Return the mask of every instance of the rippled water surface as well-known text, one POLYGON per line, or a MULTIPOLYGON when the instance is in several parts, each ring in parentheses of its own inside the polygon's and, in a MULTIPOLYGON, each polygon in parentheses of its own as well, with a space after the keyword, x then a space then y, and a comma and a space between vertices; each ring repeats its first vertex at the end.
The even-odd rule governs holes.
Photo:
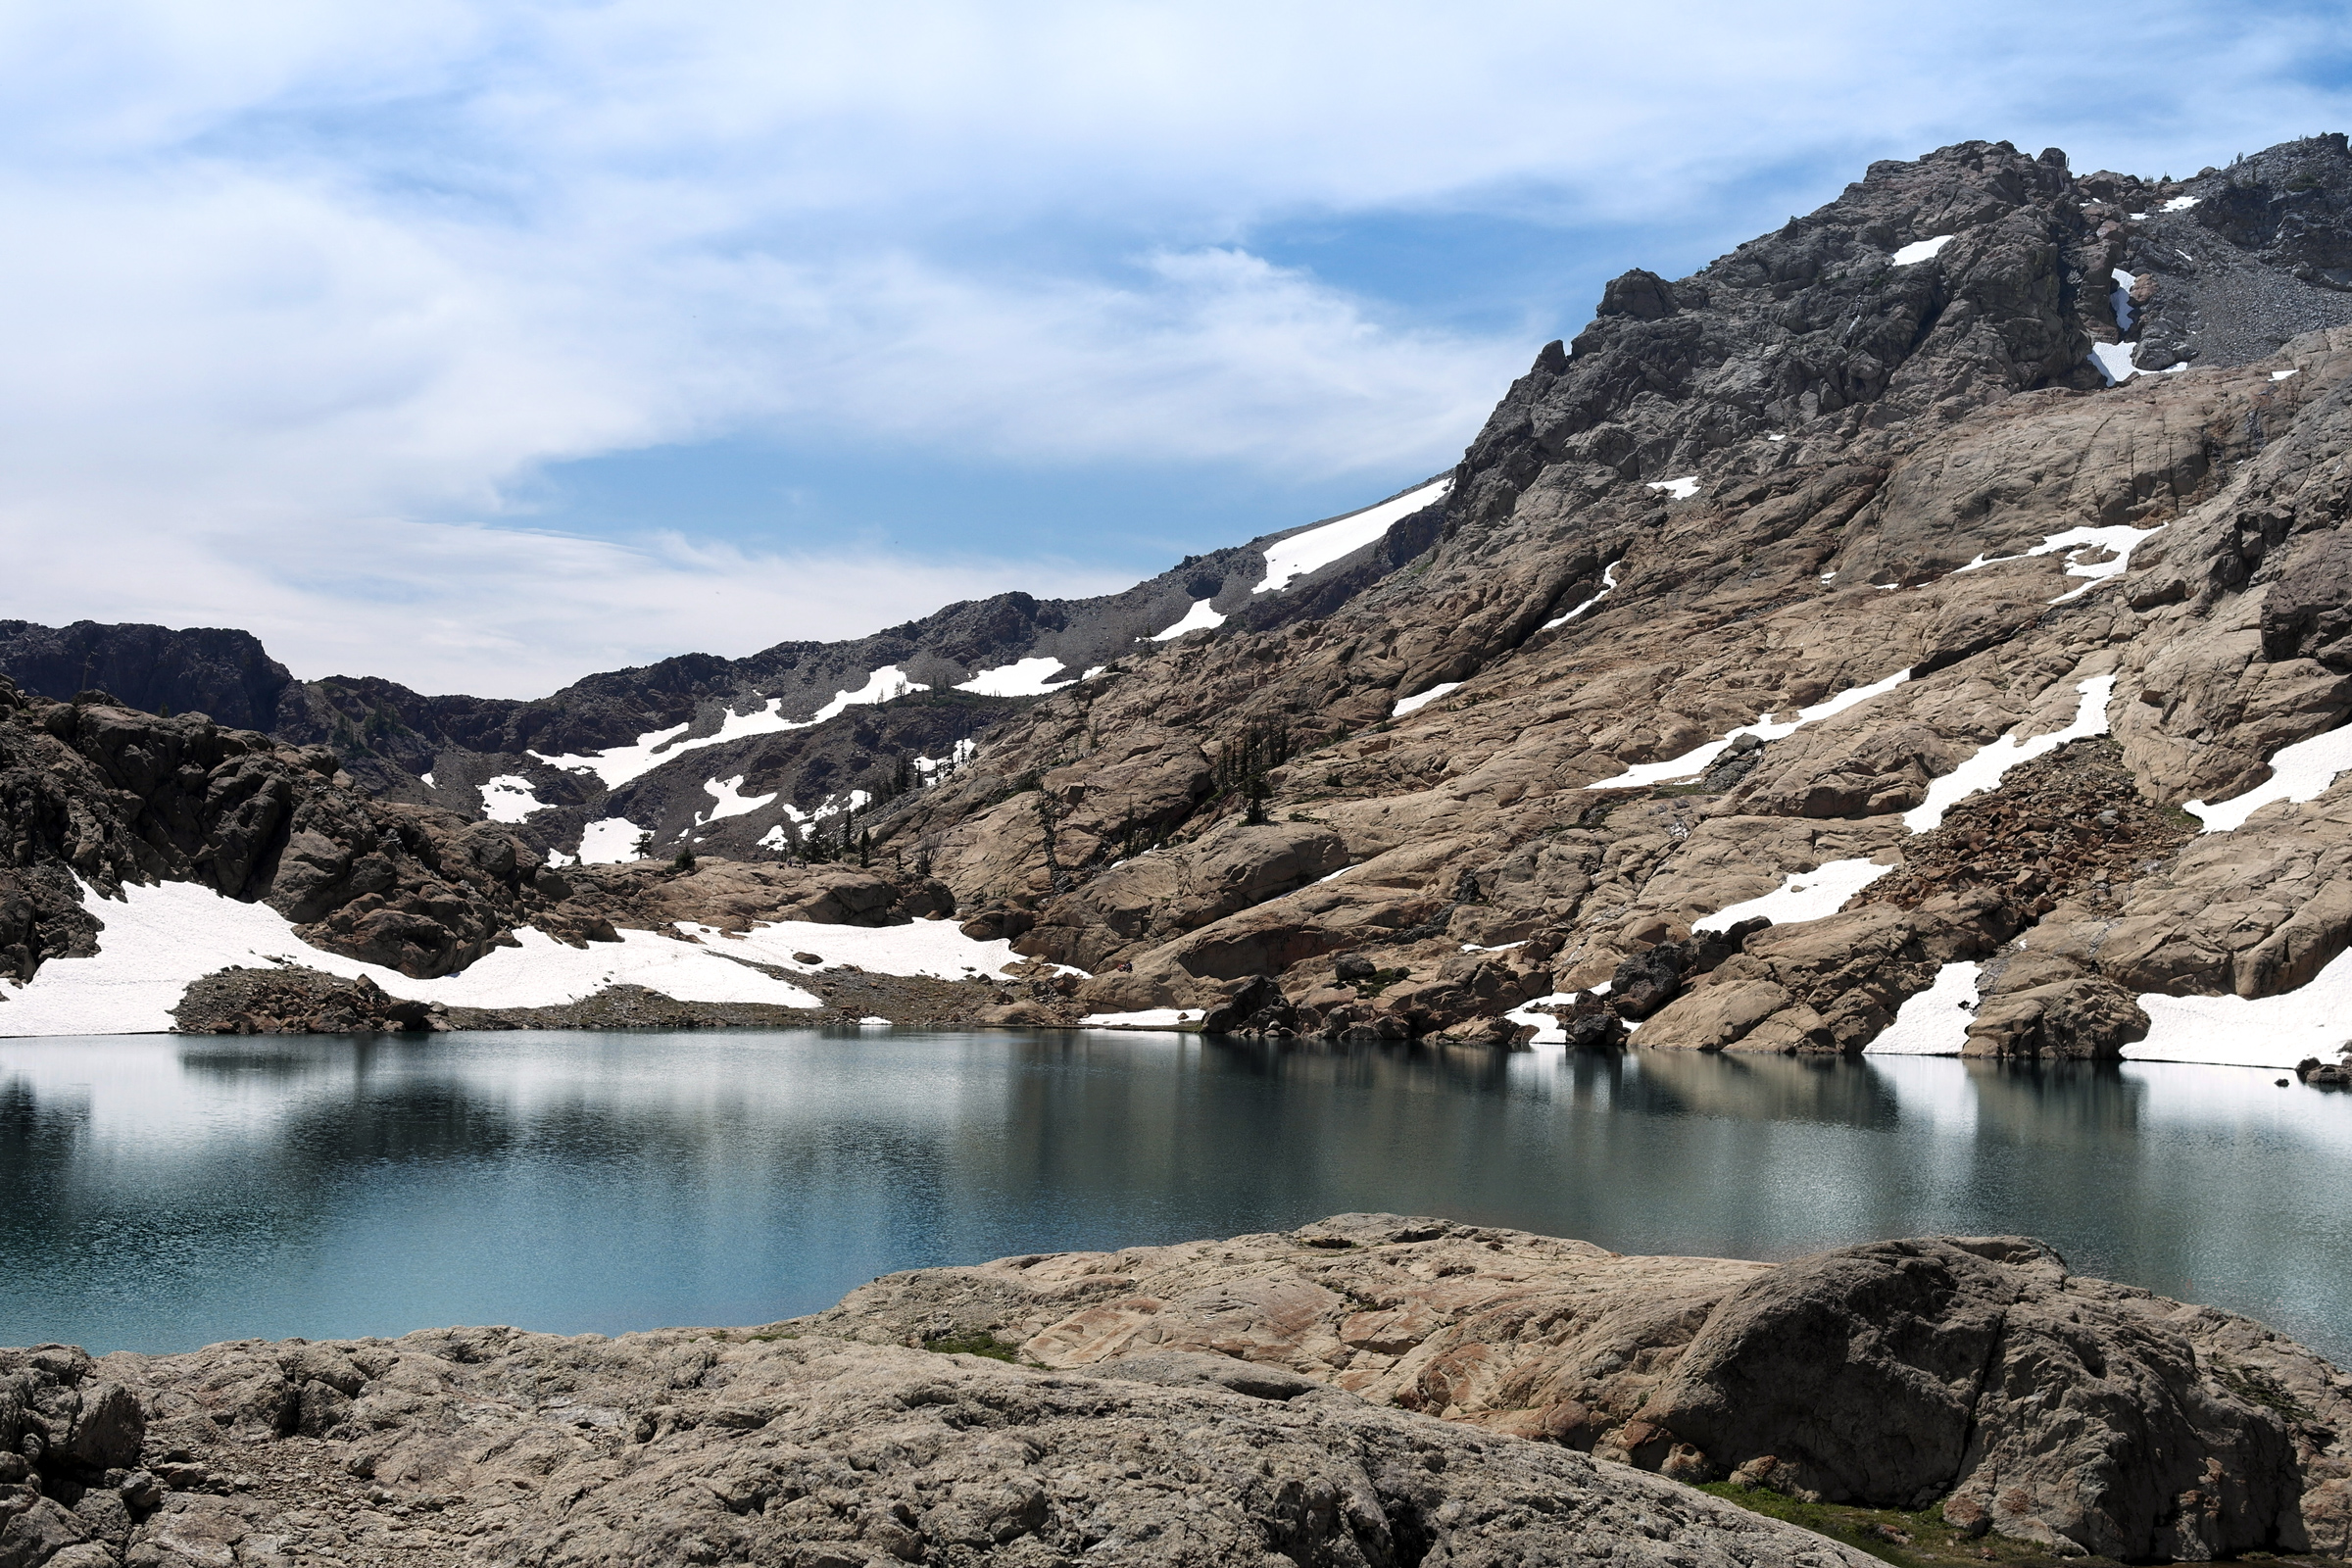
POLYGON ((325 1338, 491 1321, 564 1332, 769 1320, 821 1307, 879 1272, 1034 1250, 1104 1247, 1280 1229, 1348 1208, 1432 1213, 1592 1240, 1619 1250, 1779 1257, 1869 1238, 1934 1232, 2038 1234, 2079 1268, 2259 1315, 2344 1360, 2352 1343, 2352 1095, 2275 1087, 2275 1072, 2158 1064, 2019 1070, 1918 1057, 1833 1063, 1639 1053, 1624 1058, 1418 1049, 1283 1049, 1166 1036, 749 1032, 663 1034, 512 1033, 397 1038, 0 1040, 0 1345, 57 1341, 160 1351, 243 1336, 325 1338))

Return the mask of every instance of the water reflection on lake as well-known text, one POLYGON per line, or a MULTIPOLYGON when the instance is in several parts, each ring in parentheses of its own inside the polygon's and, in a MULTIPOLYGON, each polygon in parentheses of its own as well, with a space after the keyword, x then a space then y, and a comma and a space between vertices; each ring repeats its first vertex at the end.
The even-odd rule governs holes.
POLYGON ((1619 1250, 1779 1257, 1872 1237, 1935 1232, 2037 1234, 2080 1268, 2256 1314, 2342 1358, 2352 1350, 2352 1096, 2275 1086, 2276 1073, 2157 1063, 2022 1069, 1911 1056, 1851 1063, 1638 1053, 1621 1058, 1424 1048, 1282 1048, 1165 1035, 868 1033, 494 1034, 365 1039, 0 1040, 0 1342, 168 1349, 247 1335, 330 1337, 491 1321, 558 1331, 764 1321, 819 1307, 881 1271, 1036 1250, 1115 1246, 1275 1229, 1349 1208, 1430 1213, 1589 1239, 1619 1250))

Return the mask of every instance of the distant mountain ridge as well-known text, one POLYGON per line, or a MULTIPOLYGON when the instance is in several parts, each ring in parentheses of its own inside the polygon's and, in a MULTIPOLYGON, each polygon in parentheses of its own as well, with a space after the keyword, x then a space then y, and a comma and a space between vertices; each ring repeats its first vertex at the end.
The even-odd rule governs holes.
POLYGON ((1441 475, 1359 510, 1199 556, 1118 594, 1061 601, 1013 592, 956 604, 857 640, 782 642, 740 660, 687 653, 649 665, 593 674, 540 700, 428 696, 376 676, 333 676, 302 683, 248 631, 79 621, 62 628, 0 620, 0 673, 27 692, 62 701, 97 689, 144 711, 197 712, 296 745, 330 745, 362 785, 380 796, 513 822, 536 848, 576 857, 593 822, 629 822, 628 832, 590 836, 592 858, 649 832, 665 852, 689 840, 709 853, 765 856, 827 803, 888 794, 903 761, 939 765, 1017 707, 1150 645, 1199 628, 1269 629, 1327 612, 1428 548, 1449 480, 1441 475), (599 771, 601 754, 645 753, 599 771), (731 778, 739 784, 722 802, 708 786, 731 778), (763 807, 712 813, 762 797, 763 807))

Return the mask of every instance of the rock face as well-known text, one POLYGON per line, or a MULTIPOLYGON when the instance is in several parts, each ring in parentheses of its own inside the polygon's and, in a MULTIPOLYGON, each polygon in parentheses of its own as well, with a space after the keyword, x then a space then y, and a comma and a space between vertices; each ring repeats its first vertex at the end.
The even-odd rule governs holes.
POLYGON ((168 1568, 300 1560, 605 1567, 727 1562, 819 1565, 1122 1563, 1220 1568, 1242 1563, 1495 1565, 1628 1562, 1701 1568, 1866 1568, 1861 1553, 1659 1479, 1564 1449, 1444 1424, 1279 1375, 1196 1377, 1164 1356, 1105 1377, 1040 1372, 988 1359, 777 1332, 695 1331, 568 1339, 486 1328, 349 1343, 236 1343, 177 1357, 87 1356, 60 1348, 2 1353, 24 1430, 64 1432, 29 1482, 21 1459, 0 1487, 0 1554, 15 1568, 91 1568, 120 1561, 168 1568), (126 1471, 142 1435, 122 1420, 147 1410, 147 1471, 126 1471), (88 1430, 92 1459, 61 1457, 88 1430))
POLYGON ((1864 1568, 1853 1552, 1680 1486, 1729 1473, 1798 1495, 1916 1508, 1941 1498, 1945 1519, 2067 1554, 2200 1560, 2256 1548, 2342 1554, 2352 1544, 2351 1379, 2249 1321, 2067 1274, 2058 1256, 2030 1240, 1942 1238, 1871 1244, 1779 1265, 1613 1254, 1589 1245, 1428 1219, 1354 1213, 1290 1233, 1102 1253, 1051 1254, 885 1277, 817 1316, 765 1327, 563 1338, 490 1327, 349 1342, 233 1342, 184 1355, 90 1357, 66 1346, 0 1351, 0 1558, 15 1568, 174 1568, 297 1560, 559 1565, 978 1563, 1675 1564, 1864 1568))
POLYGON ((1064 1253, 884 1277, 796 1328, 884 1343, 994 1334, 1049 1367, 1114 1369, 1142 1357, 1221 1356, 1348 1391, 1367 1400, 1577 1448, 1693 1481, 1737 1476, 1830 1500, 1917 1509, 1942 1497, 1946 1518, 2060 1552, 2200 1559, 2254 1549, 2352 1551, 2352 1378, 2248 1319, 2069 1274, 2057 1253, 2021 1238, 1927 1239, 1871 1244, 1773 1266, 1725 1260, 1622 1256, 1585 1244, 1430 1219, 1346 1214, 1297 1232, 1105 1253, 1064 1253))

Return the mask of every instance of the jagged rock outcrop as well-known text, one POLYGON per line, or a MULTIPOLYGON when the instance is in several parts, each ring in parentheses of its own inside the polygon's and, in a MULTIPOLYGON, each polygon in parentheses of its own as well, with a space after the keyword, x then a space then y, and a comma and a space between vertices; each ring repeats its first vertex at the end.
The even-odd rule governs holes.
POLYGON ((1110 1371, 1144 1358, 1214 1356, 1349 1391, 1365 1399, 1565 1446, 1695 1481, 1734 1476, 1831 1500, 1918 1509, 1942 1498, 1946 1518, 2060 1552, 2202 1560, 2252 1549, 2352 1550, 2352 1378, 2252 1321, 2070 1273, 2056 1252, 2026 1239, 1936 1238, 1867 1244, 1780 1264, 1618 1255, 1585 1244, 1426 1218, 1345 1214, 1292 1233, 1104 1252, 1062 1253, 886 1276, 795 1328, 885 1343, 995 1335, 1051 1368, 1110 1371))

